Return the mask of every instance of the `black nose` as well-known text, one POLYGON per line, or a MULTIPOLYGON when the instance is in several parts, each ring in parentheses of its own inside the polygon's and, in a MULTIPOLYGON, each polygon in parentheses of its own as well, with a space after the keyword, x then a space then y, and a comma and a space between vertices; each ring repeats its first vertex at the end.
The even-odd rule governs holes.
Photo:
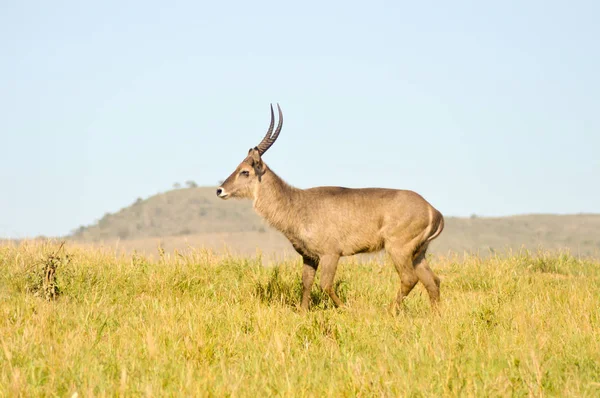
POLYGON ((221 195, 222 191, 221 187, 220 189, 219 187, 216 191, 216 195, 219 196, 221 195))

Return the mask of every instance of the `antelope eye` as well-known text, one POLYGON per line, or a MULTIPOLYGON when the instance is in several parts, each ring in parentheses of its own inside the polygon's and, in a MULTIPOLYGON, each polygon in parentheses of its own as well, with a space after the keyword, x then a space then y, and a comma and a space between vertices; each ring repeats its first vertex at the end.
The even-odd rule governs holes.
POLYGON ((247 177, 249 176, 249 171, 245 170, 244 170, 240 172, 240 175, 247 177))

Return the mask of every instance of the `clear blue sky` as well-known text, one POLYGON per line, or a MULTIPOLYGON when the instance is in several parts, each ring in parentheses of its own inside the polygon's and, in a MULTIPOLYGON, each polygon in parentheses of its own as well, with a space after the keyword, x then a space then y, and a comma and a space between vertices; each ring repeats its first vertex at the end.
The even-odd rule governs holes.
POLYGON ((191 179, 202 185, 214 185, 227 176, 252 147, 258 143, 269 123, 269 102, 280 102, 286 117, 283 132, 264 160, 290 184, 303 188, 320 185, 375 186, 411 189, 420 193, 446 215, 600 212, 600 3, 596 1, 440 1, 436 2, 270 1, 108 1, 96 2, 70 1, 4 1, 0 3, 0 236, 11 237, 64 234, 143 198, 171 188, 174 183, 191 179))

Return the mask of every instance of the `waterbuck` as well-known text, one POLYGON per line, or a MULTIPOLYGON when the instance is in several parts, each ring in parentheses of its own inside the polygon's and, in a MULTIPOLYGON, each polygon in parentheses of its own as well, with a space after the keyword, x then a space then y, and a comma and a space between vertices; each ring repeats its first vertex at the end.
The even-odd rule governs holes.
POLYGON ((400 277, 401 285, 392 307, 397 308, 418 282, 423 282, 434 308, 439 300, 440 279, 434 274, 428 265, 425 256, 429 243, 441 233, 444 227, 444 217, 420 195, 412 191, 377 188, 352 189, 340 187, 318 187, 307 189, 300 189, 290 186, 270 169, 261 158, 279 136, 283 122, 281 108, 277 105, 279 116, 278 125, 274 132, 274 112, 271 104, 271 121, 268 131, 258 146, 250 149, 247 156, 215 192, 221 199, 238 198, 252 199, 255 211, 273 227, 285 235, 303 259, 303 270, 302 275, 303 291, 300 309, 308 310, 310 293, 317 268, 321 268, 320 285, 338 307, 343 304, 332 287, 339 257, 385 249, 390 256, 400 277))

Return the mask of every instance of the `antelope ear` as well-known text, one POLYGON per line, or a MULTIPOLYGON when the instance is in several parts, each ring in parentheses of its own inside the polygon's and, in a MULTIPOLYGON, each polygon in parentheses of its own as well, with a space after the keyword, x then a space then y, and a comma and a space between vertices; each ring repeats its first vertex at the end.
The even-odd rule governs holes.
POLYGON ((252 161, 252 167, 253 167, 256 174, 258 177, 260 183, 261 179, 261 178, 265 171, 264 170, 264 164, 261 158, 260 153, 257 147, 253 148, 249 151, 249 156, 252 161))
POLYGON ((262 161, 260 153, 257 147, 255 147, 250 149, 248 154, 251 158, 253 162, 253 164, 260 163, 262 164, 262 161))

